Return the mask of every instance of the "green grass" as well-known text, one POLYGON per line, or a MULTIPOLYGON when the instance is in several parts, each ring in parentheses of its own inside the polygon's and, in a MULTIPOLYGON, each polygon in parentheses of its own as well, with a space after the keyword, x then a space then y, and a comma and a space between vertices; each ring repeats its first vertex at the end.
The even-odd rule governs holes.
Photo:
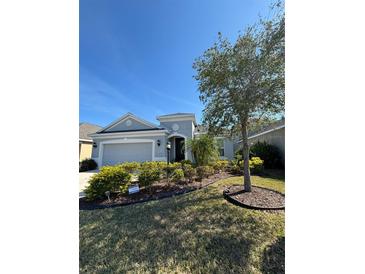
MULTIPOLYGON (((271 213, 240 208, 229 203, 222 197, 223 186, 242 183, 242 177, 235 177, 222 180, 204 189, 173 198, 118 208, 89 211, 80 211, 80 273, 282 273, 284 261, 284 213, 271 213)), ((284 180, 265 177, 252 176, 253 184, 284 192, 284 180)))

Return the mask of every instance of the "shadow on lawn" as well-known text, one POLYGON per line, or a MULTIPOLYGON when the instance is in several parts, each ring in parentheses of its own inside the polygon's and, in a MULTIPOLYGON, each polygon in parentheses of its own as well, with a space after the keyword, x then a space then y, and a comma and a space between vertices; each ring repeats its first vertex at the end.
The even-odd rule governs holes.
POLYGON ((262 269, 263 273, 268 274, 272 273, 273 274, 281 273, 285 273, 285 237, 280 237, 270 246, 266 249, 263 256, 262 269))
MULTIPOLYGON (((261 267, 260 259, 253 263, 251 255, 256 246, 273 234, 273 228, 269 222, 263 222, 262 215, 228 205, 221 195, 221 191, 217 191, 218 187, 202 189, 194 193, 176 198, 150 202, 129 207, 125 207, 80 213, 84 217, 80 219, 80 272, 105 273, 146 272, 150 273, 175 271, 195 273, 236 273, 249 272, 254 263, 256 269, 261 267)), ((266 264, 271 262, 272 255, 268 252, 268 258, 264 258, 262 268, 271 270, 266 264)))

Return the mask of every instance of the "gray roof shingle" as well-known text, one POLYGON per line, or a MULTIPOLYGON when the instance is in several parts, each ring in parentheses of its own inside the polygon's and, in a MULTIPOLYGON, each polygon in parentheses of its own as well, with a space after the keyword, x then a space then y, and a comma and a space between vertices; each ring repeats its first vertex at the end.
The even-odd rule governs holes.
POLYGON ((92 140, 88 135, 96 132, 102 128, 102 127, 88 123, 80 123, 79 126, 79 139, 83 139, 92 140))

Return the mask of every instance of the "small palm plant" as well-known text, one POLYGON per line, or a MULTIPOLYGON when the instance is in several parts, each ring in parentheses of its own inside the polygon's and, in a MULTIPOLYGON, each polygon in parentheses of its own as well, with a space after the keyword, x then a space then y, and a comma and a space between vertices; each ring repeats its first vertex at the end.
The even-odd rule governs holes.
POLYGON ((194 158, 198 166, 203 166, 213 162, 217 160, 219 155, 217 143, 213 137, 208 134, 197 137, 195 137, 192 139, 187 140, 187 145, 186 143, 187 148, 191 149, 194 158))

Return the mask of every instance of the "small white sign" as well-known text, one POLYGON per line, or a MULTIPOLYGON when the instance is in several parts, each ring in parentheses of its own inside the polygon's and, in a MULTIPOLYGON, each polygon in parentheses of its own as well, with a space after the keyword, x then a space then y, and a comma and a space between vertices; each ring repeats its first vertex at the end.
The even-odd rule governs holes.
POLYGON ((135 185, 130 185, 128 188, 129 195, 130 194, 136 193, 140 191, 139 186, 138 184, 133 184, 135 185))

